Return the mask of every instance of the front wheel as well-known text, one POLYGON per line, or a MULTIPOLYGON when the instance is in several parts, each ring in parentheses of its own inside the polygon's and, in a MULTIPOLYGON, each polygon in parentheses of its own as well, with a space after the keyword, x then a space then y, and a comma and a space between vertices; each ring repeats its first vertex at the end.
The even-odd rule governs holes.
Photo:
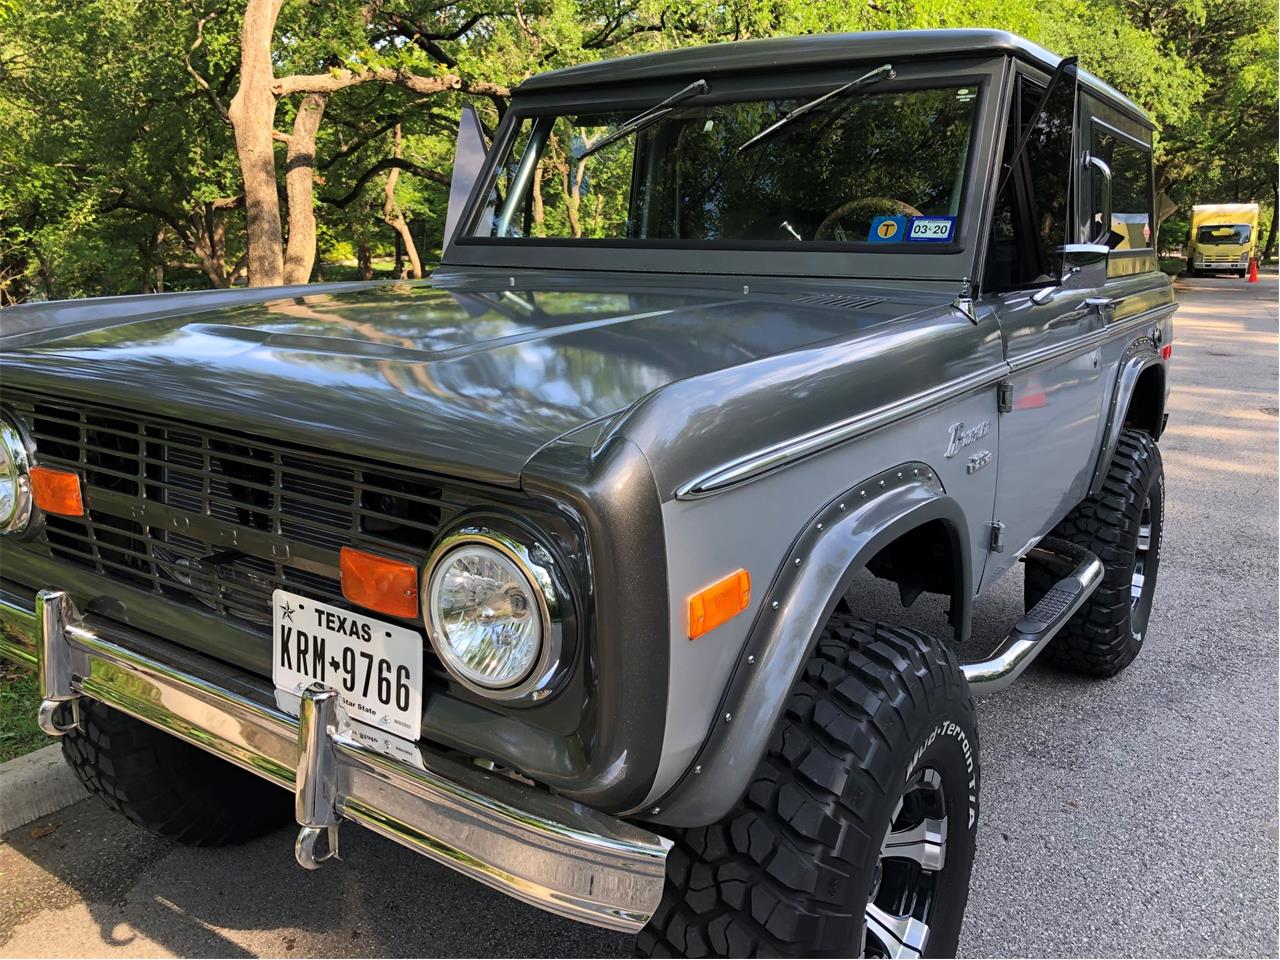
POLYGON ((80 726, 61 739, 63 756, 86 789, 138 826, 168 840, 192 846, 224 846, 246 842, 293 821, 293 803, 290 795, 271 783, 160 730, 97 701, 80 700, 80 726))
POLYGON ((978 746, 973 701, 955 658, 945 646, 916 631, 857 620, 842 603, 831 618, 797 683, 745 797, 717 824, 675 832, 662 904, 637 941, 642 956, 802 956, 916 957, 954 956, 967 900, 978 811, 978 746))

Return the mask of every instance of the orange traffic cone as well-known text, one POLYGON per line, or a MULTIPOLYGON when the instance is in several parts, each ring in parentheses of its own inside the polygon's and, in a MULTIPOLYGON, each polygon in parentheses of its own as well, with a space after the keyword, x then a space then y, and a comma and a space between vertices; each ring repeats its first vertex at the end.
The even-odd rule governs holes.
POLYGON ((1249 265, 1248 282, 1253 283, 1258 282, 1258 265, 1256 257, 1251 257, 1249 265))

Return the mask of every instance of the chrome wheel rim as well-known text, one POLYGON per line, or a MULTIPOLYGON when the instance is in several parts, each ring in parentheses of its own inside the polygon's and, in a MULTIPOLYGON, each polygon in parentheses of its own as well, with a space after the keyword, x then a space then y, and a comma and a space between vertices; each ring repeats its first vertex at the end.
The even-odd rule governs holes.
POLYGON ((866 910, 862 956, 884 958, 916 958, 923 955, 929 933, 929 922, 946 857, 948 823, 941 775, 934 768, 925 768, 913 774, 898 802, 882 845, 872 890, 866 910))
POLYGON ((1143 508, 1139 526, 1133 571, 1131 578, 1131 607, 1136 608, 1142 599, 1146 583, 1152 533, 1152 504, 1149 497, 1143 508))

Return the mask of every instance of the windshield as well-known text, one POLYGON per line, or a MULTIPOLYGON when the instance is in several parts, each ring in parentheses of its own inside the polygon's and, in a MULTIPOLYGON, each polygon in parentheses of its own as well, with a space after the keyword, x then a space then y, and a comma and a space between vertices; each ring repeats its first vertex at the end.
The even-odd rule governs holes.
POLYGON ((896 244, 895 250, 930 250, 955 239, 977 102, 977 87, 955 85, 889 92, 866 90, 831 98, 744 150, 741 146, 811 100, 813 96, 720 103, 695 98, 597 151, 592 149, 635 116, 635 110, 606 115, 560 115, 523 118, 471 235, 517 241, 652 241, 679 244, 779 245, 803 243, 896 244))
POLYGON ((1206 225, 1199 228, 1196 242, 1203 245, 1214 244, 1244 244, 1250 242, 1251 232, 1251 226, 1242 224, 1233 225, 1222 224, 1218 225, 1206 225))

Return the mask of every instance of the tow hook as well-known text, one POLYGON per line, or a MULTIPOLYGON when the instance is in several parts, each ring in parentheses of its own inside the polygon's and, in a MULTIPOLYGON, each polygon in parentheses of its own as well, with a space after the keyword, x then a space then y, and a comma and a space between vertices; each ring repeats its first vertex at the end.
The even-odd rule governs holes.
POLYGON ((71 649, 66 636, 67 625, 78 621, 78 615, 67 594, 59 590, 43 590, 36 596, 36 614, 40 627, 41 635, 38 647, 40 704, 36 723, 50 737, 61 737, 79 727, 79 696, 72 691, 71 649))
POLYGON ((330 859, 339 860, 339 834, 340 818, 337 811, 337 760, 333 738, 338 728, 339 712, 337 691, 317 683, 304 690, 301 696, 298 742, 298 763, 295 780, 296 797, 295 812, 300 829, 295 844, 295 858, 304 869, 314 870, 330 859), (319 852, 318 847, 322 837, 326 837, 326 850, 319 852))

